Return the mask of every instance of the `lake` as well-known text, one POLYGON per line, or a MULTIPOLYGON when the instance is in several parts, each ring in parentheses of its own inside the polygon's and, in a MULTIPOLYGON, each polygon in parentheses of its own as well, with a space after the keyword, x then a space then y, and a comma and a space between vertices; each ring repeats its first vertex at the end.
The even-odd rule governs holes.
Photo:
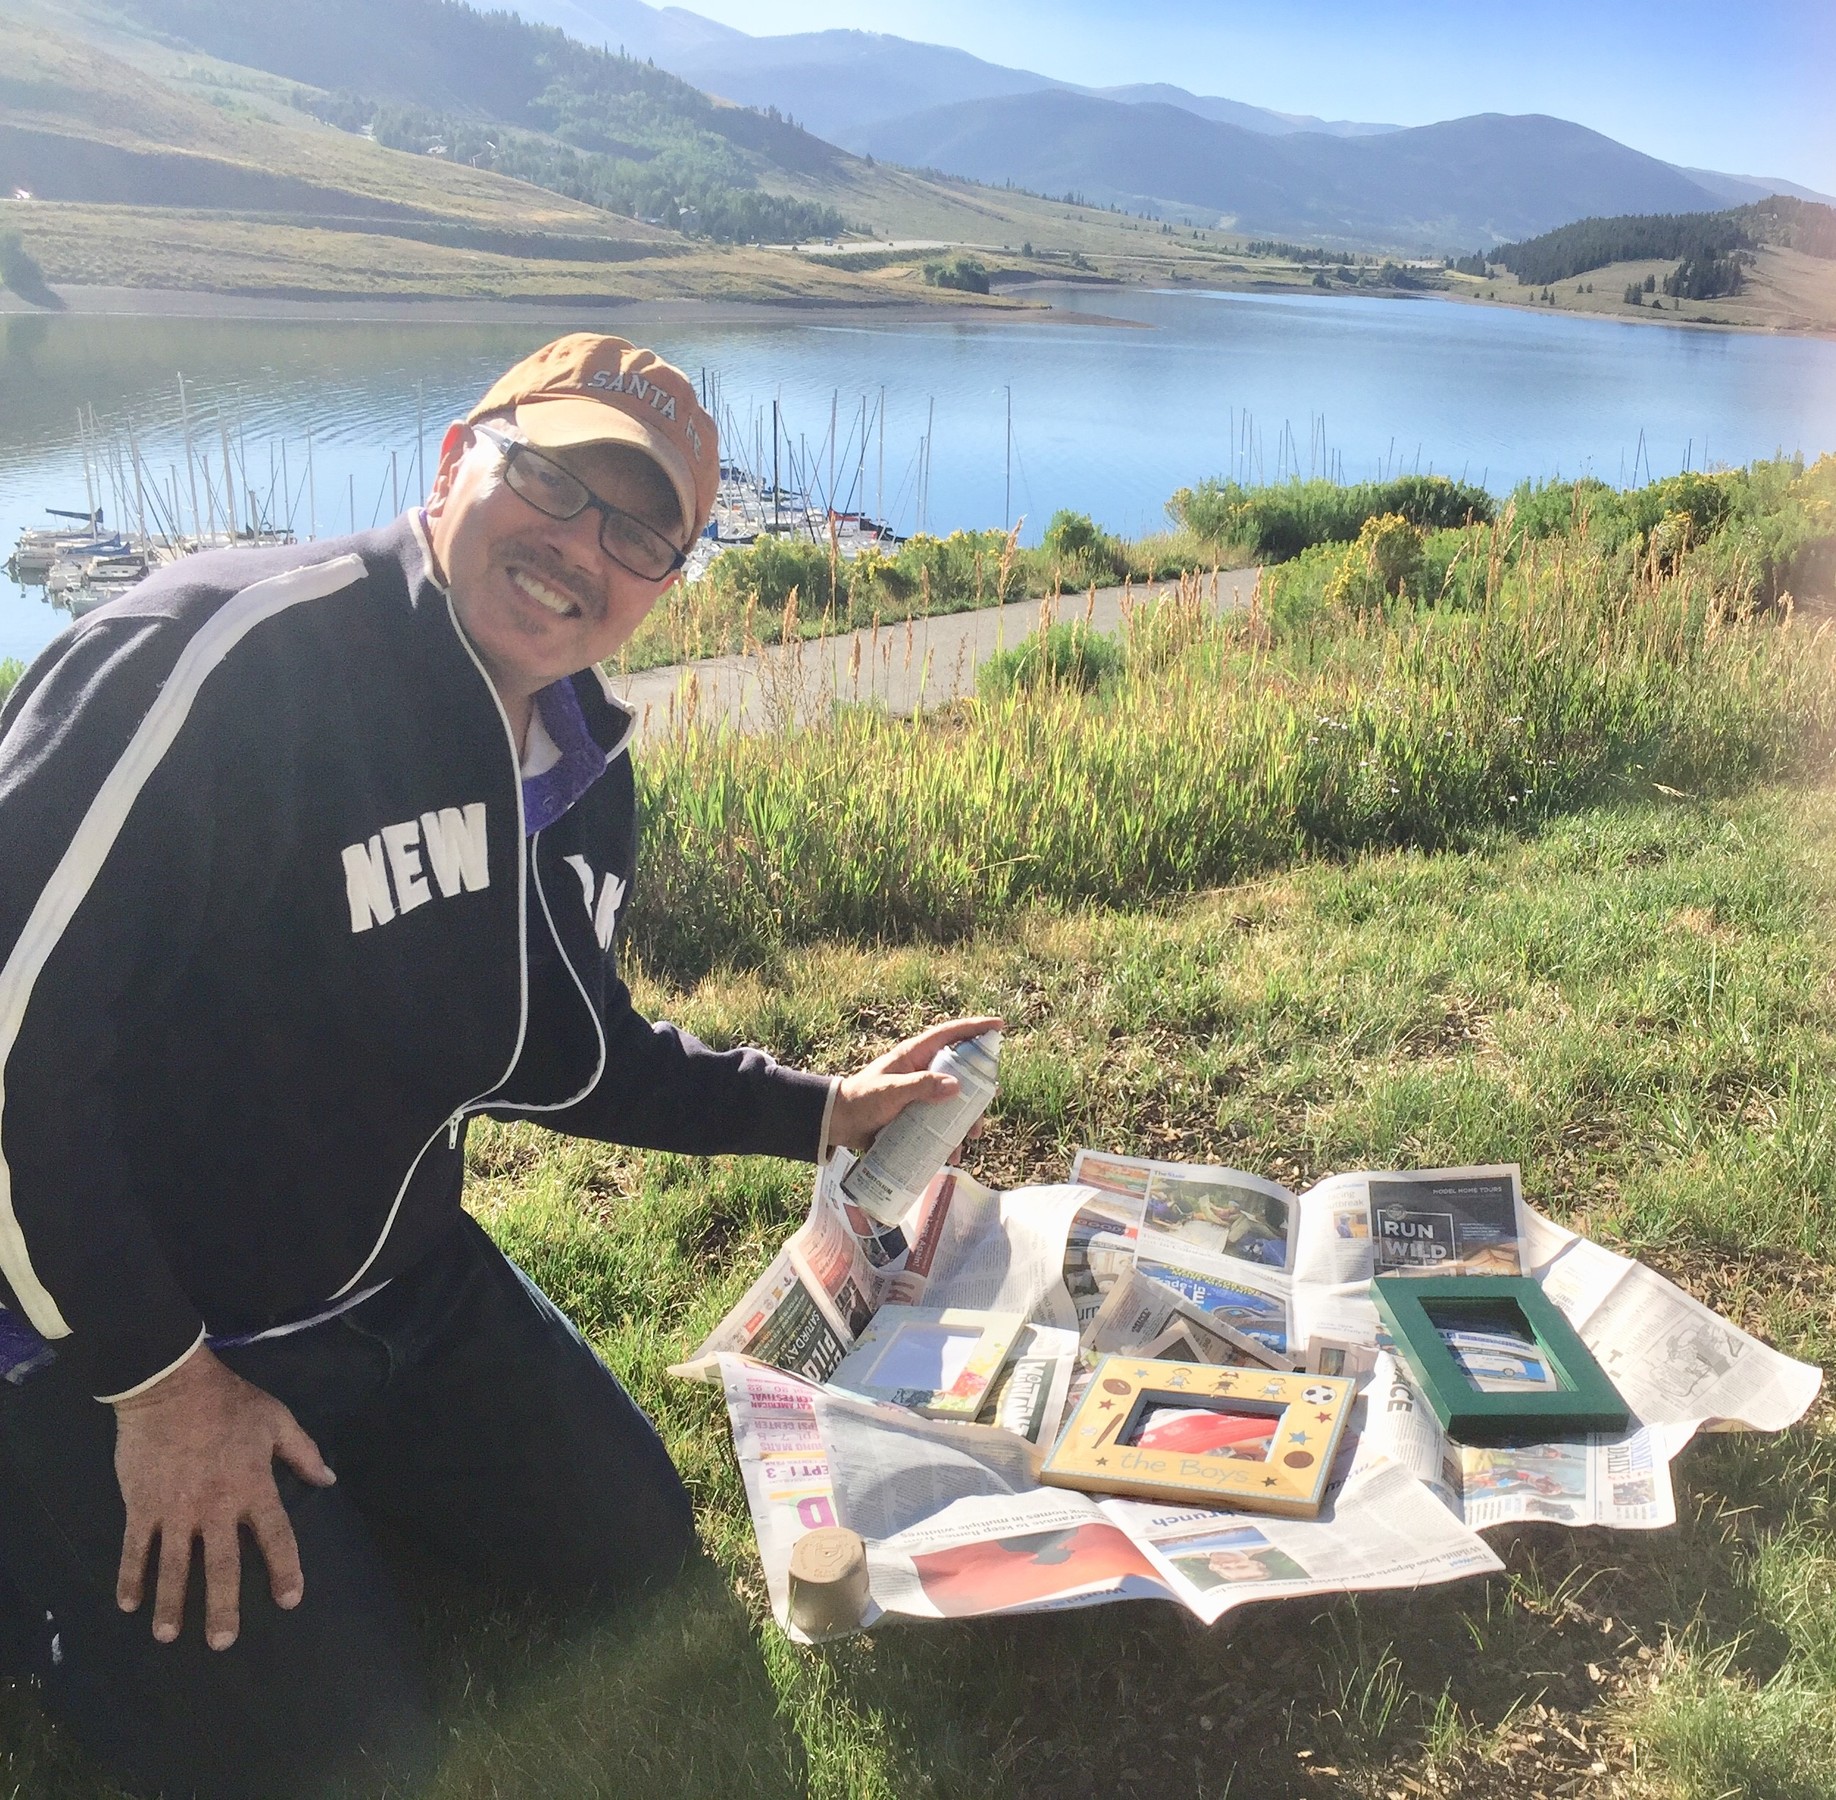
MULTIPOLYGON (((1091 288, 1054 291, 1052 320, 872 319, 793 313, 761 323, 673 322, 643 335, 717 394, 730 447, 770 465, 771 403, 779 403, 786 484, 796 460, 840 503, 883 511, 898 530, 1001 526, 1010 507, 1033 542, 1054 510, 1070 506, 1130 536, 1158 528, 1172 490, 1216 473, 1258 480, 1330 472, 1351 479, 1420 468, 1481 482, 1500 493, 1522 479, 1593 473, 1615 483, 1784 452, 1836 450, 1836 342, 1606 321, 1430 300, 1091 288)), ((190 515, 177 376, 184 374, 203 511, 229 439, 242 517, 251 488, 262 511, 327 536, 382 518, 418 488, 417 418, 423 426, 419 466, 432 465, 441 431, 511 361, 567 326, 12 316, 0 321, 0 545, 52 507, 86 506, 77 412, 93 409, 105 435, 132 421, 144 463, 190 515)), ((64 616, 0 577, 0 655, 31 656, 62 626, 64 616)), ((620 330, 620 313, 581 311, 579 326, 620 330)))

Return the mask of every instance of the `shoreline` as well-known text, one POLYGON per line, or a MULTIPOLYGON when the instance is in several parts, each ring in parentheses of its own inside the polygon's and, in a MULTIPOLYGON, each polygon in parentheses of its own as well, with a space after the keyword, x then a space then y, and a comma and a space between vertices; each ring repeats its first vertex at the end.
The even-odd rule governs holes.
POLYGON ((909 323, 926 321, 1046 322, 1071 317, 1046 304, 1021 302, 994 306, 948 301, 914 303, 900 298, 878 303, 825 300, 816 296, 766 300, 592 296, 519 299, 378 295, 278 296, 181 289, 67 286, 54 289, 65 304, 57 310, 35 306, 0 288, 0 318, 146 318, 230 321, 300 321, 346 323, 515 324, 579 323, 595 314, 633 323, 763 324, 801 322, 807 319, 909 323))
MULTIPOLYGON (((70 286, 54 289, 66 305, 55 311, 31 304, 0 287, 0 318, 126 318, 288 322, 460 325, 578 325, 595 316, 614 326, 798 324, 815 319, 851 323, 1017 323, 1097 325, 1126 330, 1153 330, 1142 320, 1061 309, 1049 300, 1052 288, 1129 290, 1129 283, 1073 281, 1042 277, 1002 283, 1010 303, 989 305, 968 301, 915 302, 899 297, 880 302, 827 300, 815 295, 753 300, 693 297, 665 298, 584 295, 519 299, 426 295, 264 295, 209 290, 70 286)), ((1836 328, 1635 315, 1564 308, 1441 290, 1364 293, 1364 299, 1432 301, 1627 326, 1822 340, 1836 339, 1836 328)), ((1243 293, 1308 298, 1317 291, 1295 283, 1225 280, 1147 284, 1149 290, 1243 293)))
POLYGON ((1600 310, 1554 307, 1527 300, 1488 299, 1478 295, 1446 290, 1420 296, 1483 309, 1503 308, 1545 316, 1631 327, 1657 328, 1819 340, 1836 339, 1836 326, 1788 326, 1731 320, 1707 320, 1628 309, 1622 313, 1600 310))

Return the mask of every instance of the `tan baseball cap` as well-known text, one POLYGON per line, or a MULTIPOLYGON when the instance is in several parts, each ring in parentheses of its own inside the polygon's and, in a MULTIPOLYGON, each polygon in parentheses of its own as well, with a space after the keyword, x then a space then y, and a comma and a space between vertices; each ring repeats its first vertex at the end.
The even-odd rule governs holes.
POLYGON ((719 487, 719 451, 716 424, 699 402, 688 377, 654 353, 615 336, 576 332, 547 344, 504 373, 467 416, 468 425, 511 414, 519 430, 537 448, 562 449, 612 443, 629 445, 648 454, 670 478, 691 538, 699 534, 710 515, 719 487))

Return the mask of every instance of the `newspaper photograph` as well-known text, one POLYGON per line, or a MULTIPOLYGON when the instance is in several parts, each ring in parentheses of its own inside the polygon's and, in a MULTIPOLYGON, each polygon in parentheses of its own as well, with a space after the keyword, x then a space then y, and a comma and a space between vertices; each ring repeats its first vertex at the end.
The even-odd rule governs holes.
POLYGON ((1642 1425, 1613 1436, 1595 1434, 1573 1441, 1507 1447, 1459 1445, 1447 1439, 1398 1359, 1382 1355, 1374 1375, 1370 1424, 1358 1467, 1386 1460, 1406 1469, 1473 1530, 1531 1519, 1574 1526, 1603 1525, 1626 1529, 1658 1528, 1675 1523, 1675 1500, 1668 1464, 1688 1435, 1642 1425))
POLYGON ((1408 1272, 1447 1275, 1516 1275, 1522 1272, 1524 1222, 1519 1169, 1512 1165, 1484 1168, 1451 1169, 1367 1176, 1371 1232, 1376 1273, 1408 1272))
POLYGON ((1144 1200, 1092 1189, 1086 1194, 1068 1228, 1063 1277, 1080 1332, 1086 1329, 1116 1280, 1134 1265, 1136 1246, 1145 1210, 1144 1200))
POLYGON ((1072 1180, 1143 1201, 1144 1224, 1204 1251, 1286 1271, 1291 1266, 1295 1198, 1286 1188, 1237 1170, 1124 1157, 1081 1149, 1073 1160, 1072 1180))

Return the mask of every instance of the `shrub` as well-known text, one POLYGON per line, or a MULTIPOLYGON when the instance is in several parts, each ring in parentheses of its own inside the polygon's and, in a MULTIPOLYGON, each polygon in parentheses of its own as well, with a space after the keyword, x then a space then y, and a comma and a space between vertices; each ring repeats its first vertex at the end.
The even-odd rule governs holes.
POLYGON ((1406 587, 1418 587, 1423 563, 1423 533, 1399 514, 1389 513, 1366 521, 1354 546, 1344 554, 1337 570, 1325 587, 1324 600, 1329 607, 1353 613, 1382 612, 1387 601, 1401 595, 1406 587))
POLYGON ((28 303, 51 309, 62 309, 64 302, 49 286, 39 264, 26 249, 17 231, 0 231, 0 285, 10 288, 28 303))
POLYGON ((1089 693, 1111 682, 1124 668, 1125 652, 1116 638, 1094 631, 1080 621, 1055 623, 1031 634, 1018 645, 996 653, 977 672, 977 694, 990 702, 1012 693, 1051 689, 1089 693))
POLYGON ((985 265, 974 259, 960 256, 946 262, 927 262, 923 269, 924 281, 931 286, 988 295, 990 289, 989 273, 985 265))
POLYGON ((1048 562, 1058 565, 1063 575, 1078 582, 1096 579, 1106 582, 1130 571, 1129 557, 1120 542, 1100 529, 1086 514, 1062 509, 1054 514, 1043 536, 1042 549, 1048 562))
POLYGON ((1485 489, 1433 475, 1400 477, 1390 481, 1345 485, 1317 479, 1254 488, 1214 479, 1175 493, 1169 503, 1170 516, 1216 546, 1239 546, 1252 555, 1275 560, 1287 559, 1318 543, 1355 541, 1368 519, 1394 513, 1423 531, 1492 521, 1496 503, 1485 489))
POLYGON ((25 664, 18 658, 8 658, 0 659, 0 703, 4 703, 25 671, 25 664))

